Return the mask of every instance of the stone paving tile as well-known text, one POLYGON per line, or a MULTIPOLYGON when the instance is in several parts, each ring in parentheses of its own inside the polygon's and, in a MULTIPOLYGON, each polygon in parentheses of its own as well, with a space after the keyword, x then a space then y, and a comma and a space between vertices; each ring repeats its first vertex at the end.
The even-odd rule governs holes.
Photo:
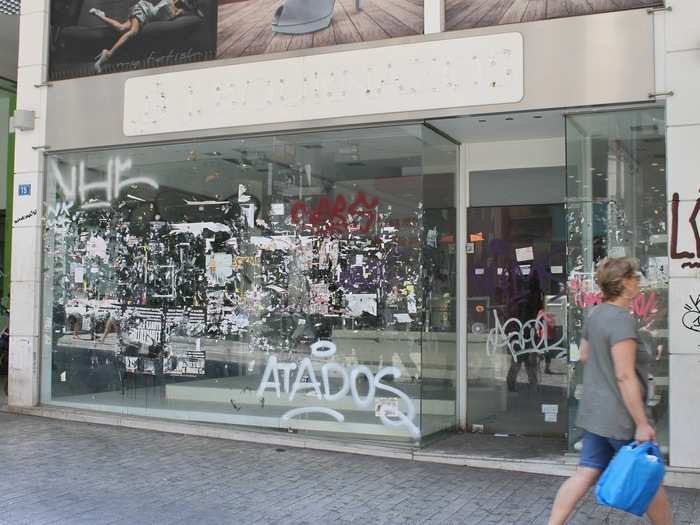
MULTIPOLYGON (((545 524, 553 497, 563 478, 549 476, 478 469, 373 457, 277 447, 54 420, 0 413, 0 525, 193 524, 395 525, 480 524, 545 524)), ((642 524, 646 521, 598 506, 590 495, 569 522, 573 525, 600 523, 622 525, 642 524)), ((700 525, 700 491, 669 489, 674 511, 674 525, 700 525)))

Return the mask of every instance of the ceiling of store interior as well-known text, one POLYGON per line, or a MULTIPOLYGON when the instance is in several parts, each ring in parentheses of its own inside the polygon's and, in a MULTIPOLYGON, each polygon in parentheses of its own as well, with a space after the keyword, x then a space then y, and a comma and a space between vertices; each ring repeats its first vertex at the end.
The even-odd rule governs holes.
MULTIPOLYGON (((109 160, 119 158, 121 162, 130 159, 133 167, 130 174, 153 177, 159 184, 204 196, 223 197, 235 193, 238 182, 261 187, 265 184, 270 166, 278 175, 288 172, 304 180, 307 195, 313 193, 312 187, 322 187, 325 182, 337 182, 342 186, 353 188, 355 183, 359 185, 375 184, 379 180, 394 180, 397 196, 407 184, 412 184, 408 179, 423 173, 448 173, 454 165, 454 145, 419 125, 404 125, 242 139, 229 139, 186 144, 175 144, 108 151, 81 152, 60 154, 64 167, 83 162, 98 172, 104 172, 109 160), (424 138, 430 144, 438 144, 429 154, 422 155, 421 143, 424 138), (310 166, 311 178, 306 175, 306 166, 310 166)), ((430 121, 430 125, 461 142, 479 143, 554 138, 563 138, 565 134, 565 120, 562 111, 544 111, 533 113, 470 116, 430 121)), ((640 163, 665 165, 664 144, 650 141, 641 152, 640 163)), ((588 118, 584 115, 572 119, 594 137, 604 138, 611 130, 597 127, 606 119, 588 118)), ((596 170, 605 171, 606 159, 596 159, 596 170)), ((630 129, 636 121, 621 119, 622 125, 630 129)), ((643 128, 651 130, 658 123, 643 121, 643 128)))
POLYGON ((464 143, 474 143, 504 141, 524 140, 563 137, 565 133, 565 126, 564 115, 562 111, 542 111, 533 113, 498 114, 488 115, 466 116, 447 119, 432 120, 428 123, 458 141, 464 143))

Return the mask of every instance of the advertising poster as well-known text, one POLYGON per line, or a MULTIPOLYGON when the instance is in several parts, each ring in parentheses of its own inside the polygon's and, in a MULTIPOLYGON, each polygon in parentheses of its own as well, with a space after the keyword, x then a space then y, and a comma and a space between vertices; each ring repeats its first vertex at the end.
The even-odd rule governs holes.
POLYGON ((423 34, 423 0, 51 0, 51 30, 50 77, 55 80, 133 70, 222 58, 232 58, 371 41, 423 34))
POLYGON ((615 11, 656 6, 663 4, 662 0, 446 0, 445 26, 447 30, 458 30, 534 21, 615 11))
POLYGON ((213 59, 216 53, 216 33, 218 6, 215 0, 89 0, 51 0, 51 28, 50 75, 52 79, 60 79, 125 71, 213 59))
POLYGON ((338 44, 346 44, 423 34, 423 0, 229 0, 222 0, 219 7, 217 57, 230 58, 328 46, 338 44))

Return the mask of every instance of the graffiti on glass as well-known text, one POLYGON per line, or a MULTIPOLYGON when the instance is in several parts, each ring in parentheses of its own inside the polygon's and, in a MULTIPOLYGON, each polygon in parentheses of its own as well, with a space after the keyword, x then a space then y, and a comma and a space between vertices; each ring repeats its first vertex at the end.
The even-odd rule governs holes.
MULTIPOLYGON (((591 307, 603 303, 603 296, 602 291, 598 290, 592 278, 585 278, 579 274, 575 274, 569 281, 568 285, 573 304, 578 307, 583 308, 591 307)), ((630 306, 630 310, 633 314, 647 324, 655 319, 658 313, 657 294, 653 291, 646 291, 640 293, 632 302, 630 306)))
MULTIPOLYGON (((283 392, 291 403, 300 391, 309 390, 321 401, 340 402, 350 393, 353 404, 358 408, 367 409, 371 407, 379 390, 395 396, 406 405, 405 413, 395 404, 382 404, 378 411, 378 417, 386 427, 405 427, 413 438, 420 438, 420 430, 415 424, 416 410, 412 400, 402 391, 381 381, 386 377, 391 377, 395 380, 400 377, 400 369, 394 366, 385 367, 374 374, 367 365, 354 365, 349 370, 336 362, 325 362, 321 368, 321 382, 319 382, 311 359, 307 357, 298 362, 280 362, 274 354, 268 358, 265 370, 257 391, 258 398, 263 400, 266 389, 274 389, 277 398, 281 398, 283 392), (336 391, 332 393, 331 374, 340 377, 341 383, 336 391), (359 391, 358 385, 366 383, 367 391, 364 397, 359 391), (292 372, 296 373, 292 383, 292 372)), ((312 413, 323 414, 331 417, 341 424, 345 421, 344 415, 333 408, 322 406, 306 406, 292 409, 282 415, 281 420, 286 422, 300 415, 312 413)), ((311 345, 311 356, 320 359, 328 359, 334 356, 337 350, 336 345, 330 341, 322 340, 311 345)))
POLYGON ((369 200, 366 194, 360 191, 350 205, 344 195, 336 195, 334 203, 327 195, 320 196, 315 207, 310 209, 304 201, 296 201, 291 207, 291 216, 293 224, 309 224, 316 230, 325 230, 331 232, 343 233, 352 232, 368 233, 376 221, 376 213, 375 209, 379 204, 380 200, 376 197, 369 200))
POLYGON ((486 345, 488 355, 494 355, 498 350, 505 349, 512 355, 514 362, 520 355, 531 354, 545 354, 551 352, 557 352, 556 359, 566 356, 567 350, 563 345, 566 339, 566 333, 560 339, 554 342, 549 342, 549 335, 551 327, 551 320, 541 311, 536 318, 523 322, 516 318, 510 318, 502 323, 496 310, 493 310, 495 325, 489 332, 486 345))

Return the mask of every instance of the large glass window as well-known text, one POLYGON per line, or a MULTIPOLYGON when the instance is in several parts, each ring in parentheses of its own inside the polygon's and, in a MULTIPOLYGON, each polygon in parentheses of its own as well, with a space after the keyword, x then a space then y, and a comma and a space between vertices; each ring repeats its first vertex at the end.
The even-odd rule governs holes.
POLYGON ((352 434, 417 443, 421 437, 455 425, 456 300, 455 271, 456 220, 455 207, 456 146, 421 124, 403 126, 50 155, 49 159, 45 250, 43 402, 133 414, 304 431, 352 434))
POLYGON ((665 124, 663 108, 642 109, 573 115, 567 117, 567 214, 568 230, 567 251, 570 360, 571 368, 570 395, 570 445, 577 445, 581 433, 575 426, 575 413, 582 394, 582 368, 578 361, 578 346, 584 319, 588 309, 602 300, 593 278, 595 264, 604 257, 634 256, 640 260, 643 275, 641 295, 635 300, 632 310, 638 322, 643 349, 653 357, 653 374, 648 378, 649 384, 647 404, 657 427, 657 436, 663 448, 668 446, 668 273, 666 210, 666 177, 665 124))

